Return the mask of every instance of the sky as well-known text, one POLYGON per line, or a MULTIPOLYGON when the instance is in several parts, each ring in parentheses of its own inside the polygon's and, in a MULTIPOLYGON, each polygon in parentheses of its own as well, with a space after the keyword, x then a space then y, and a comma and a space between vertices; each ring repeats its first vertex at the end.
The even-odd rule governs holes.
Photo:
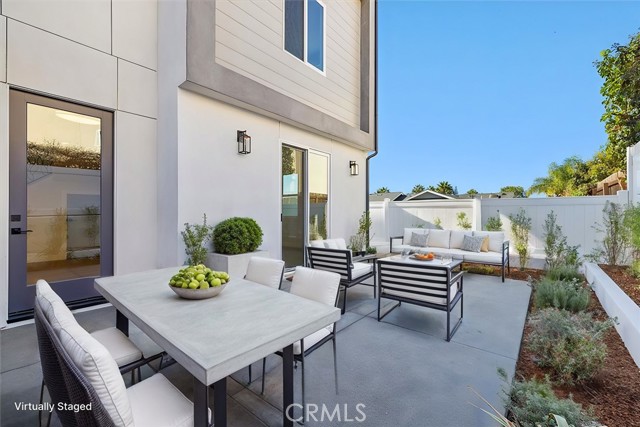
POLYGON ((616 43, 626 44, 630 35, 640 31, 640 2, 558 2, 416 1, 380 0, 378 29, 379 115, 379 154, 371 160, 371 192, 385 185, 392 191, 409 192, 415 184, 434 185, 441 181, 449 181, 461 194, 472 188, 480 192, 494 192, 507 185, 518 185, 528 188, 536 177, 546 176, 549 164, 576 155, 588 160, 607 141, 601 118, 603 111, 600 89, 602 82, 593 63, 599 59, 601 51, 616 43))

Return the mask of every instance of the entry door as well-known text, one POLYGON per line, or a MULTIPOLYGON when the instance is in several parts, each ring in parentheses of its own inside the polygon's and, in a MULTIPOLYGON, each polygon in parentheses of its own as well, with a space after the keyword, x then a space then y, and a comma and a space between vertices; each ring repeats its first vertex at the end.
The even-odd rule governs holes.
POLYGON ((31 316, 35 294, 35 284, 38 279, 46 279, 67 304, 88 305, 97 301, 99 297, 93 286, 93 278, 113 274, 113 195, 112 138, 113 115, 109 112, 18 91, 10 91, 10 174, 9 321, 31 316))

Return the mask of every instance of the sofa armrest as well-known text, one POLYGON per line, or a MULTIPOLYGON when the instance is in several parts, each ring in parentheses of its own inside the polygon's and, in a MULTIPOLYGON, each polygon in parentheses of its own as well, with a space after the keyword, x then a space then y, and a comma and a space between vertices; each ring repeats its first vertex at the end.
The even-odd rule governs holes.
POLYGON ((402 236, 396 236, 390 237, 390 253, 394 252, 393 251, 392 248, 394 239, 395 240, 400 239, 404 240, 403 239, 404 236, 400 235, 402 236))

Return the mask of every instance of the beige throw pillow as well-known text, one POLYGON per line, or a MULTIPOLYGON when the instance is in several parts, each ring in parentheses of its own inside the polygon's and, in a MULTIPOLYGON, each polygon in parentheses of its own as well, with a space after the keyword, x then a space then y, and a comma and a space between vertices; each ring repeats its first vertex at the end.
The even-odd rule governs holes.
POLYGON ((489 236, 487 236, 483 239, 480 251, 483 252, 488 252, 489 250, 489 236))

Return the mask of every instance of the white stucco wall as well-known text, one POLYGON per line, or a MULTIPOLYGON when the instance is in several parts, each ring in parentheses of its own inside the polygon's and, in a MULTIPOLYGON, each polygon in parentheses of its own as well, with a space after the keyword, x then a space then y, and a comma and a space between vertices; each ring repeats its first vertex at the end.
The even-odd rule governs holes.
MULTIPOLYGON (((248 216, 254 218, 262 227, 264 235, 262 248, 268 250, 272 257, 281 257, 281 143, 330 154, 330 237, 347 237, 355 233, 358 219, 364 209, 365 167, 365 153, 307 131, 180 89, 178 96, 178 210, 178 221, 175 233, 179 234, 185 222, 201 222, 203 213, 207 214, 208 222, 213 225, 231 216, 248 216), (239 155, 237 151, 236 130, 245 130, 252 138, 252 152, 248 155, 239 155), (356 160, 361 168, 361 174, 356 177, 349 176, 349 160, 356 160)), ((180 238, 177 250, 177 261, 182 262, 185 258, 180 238)))

